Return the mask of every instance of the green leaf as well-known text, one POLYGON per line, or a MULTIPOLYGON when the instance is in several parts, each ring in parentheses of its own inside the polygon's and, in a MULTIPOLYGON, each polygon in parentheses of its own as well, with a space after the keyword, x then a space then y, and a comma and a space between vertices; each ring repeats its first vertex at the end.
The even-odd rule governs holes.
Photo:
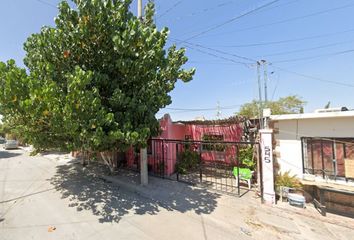
POLYGON ((125 149, 130 145, 144 145, 149 137, 159 132, 158 120, 154 117, 160 109, 171 103, 170 93, 179 79, 185 82, 191 81, 196 69, 185 70, 181 67, 188 61, 184 49, 178 49, 174 46, 165 51, 168 32, 167 28, 158 29, 154 23, 154 4, 150 1, 145 8, 145 19, 142 21, 129 11, 131 0, 117 1, 85 0, 74 0, 75 5, 72 9, 66 0, 59 4, 59 12, 53 27, 43 27, 39 33, 32 34, 24 44, 26 55, 24 59, 26 69, 18 68, 13 60, 0 64, 0 112, 7 124, 15 129, 25 141, 41 149, 51 148, 78 149, 97 151, 109 151, 119 149, 125 149))

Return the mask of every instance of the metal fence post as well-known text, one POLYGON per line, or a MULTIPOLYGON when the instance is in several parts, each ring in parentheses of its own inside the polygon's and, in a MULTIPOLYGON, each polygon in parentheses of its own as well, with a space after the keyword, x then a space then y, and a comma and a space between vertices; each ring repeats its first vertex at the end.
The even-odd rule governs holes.
POLYGON ((199 144, 199 149, 198 147, 199 151, 199 173, 200 177, 199 175, 200 179, 200 183, 202 183, 202 173, 203 175, 202 170, 202 161, 201 146, 203 145, 199 144))
POLYGON ((263 180, 262 182, 263 177, 262 173, 263 171, 262 166, 263 168, 262 161, 261 150, 261 146, 258 142, 257 146, 258 144, 257 152, 258 150, 258 159, 257 163, 258 167, 258 178, 257 180, 259 185, 259 189, 261 196, 261 202, 264 203, 263 190, 263 180))
POLYGON ((238 145, 236 149, 237 159, 237 185, 238 189, 237 187, 238 196, 240 197, 240 174, 239 169, 240 161, 239 152, 239 148, 238 145))
POLYGON ((165 173, 167 175, 166 171, 167 165, 166 161, 165 160, 165 155, 164 140, 162 140, 162 160, 164 168, 163 171, 163 178, 165 177, 165 173))

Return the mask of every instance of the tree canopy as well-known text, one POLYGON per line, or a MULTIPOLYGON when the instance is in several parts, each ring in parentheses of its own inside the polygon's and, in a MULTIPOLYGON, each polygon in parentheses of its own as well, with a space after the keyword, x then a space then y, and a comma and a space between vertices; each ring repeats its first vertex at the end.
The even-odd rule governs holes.
MULTIPOLYGON (((266 103, 262 103, 262 107, 265 108, 270 108, 273 115, 282 114, 288 114, 299 113, 303 112, 303 108, 306 103, 305 101, 304 101, 299 97, 295 95, 291 95, 293 96, 289 96, 280 98, 276 101, 269 101, 266 103)), ((236 114, 240 115, 245 116, 249 118, 255 118, 259 117, 260 111, 260 107, 261 105, 259 101, 255 100, 251 101, 253 102, 243 104, 240 108, 240 111, 236 114)))
POLYGON ((154 5, 151 1, 146 6, 144 19, 139 19, 128 10, 132 0, 74 0, 76 7, 72 9, 66 0, 60 3, 54 27, 43 27, 40 32, 30 36, 24 44, 26 55, 24 61, 26 69, 17 67, 13 60, 0 64, 0 112, 4 117, 3 121, 20 132, 25 141, 40 149, 53 147, 74 150, 80 149, 98 151, 123 150, 132 145, 144 145, 150 136, 158 133, 159 127, 155 114, 162 108, 170 104, 172 99, 169 95, 178 80, 188 83, 192 78, 196 69, 185 70, 181 67, 188 61, 184 49, 177 49, 174 45, 166 49, 166 42, 169 32, 166 27, 159 31, 153 21, 154 5))

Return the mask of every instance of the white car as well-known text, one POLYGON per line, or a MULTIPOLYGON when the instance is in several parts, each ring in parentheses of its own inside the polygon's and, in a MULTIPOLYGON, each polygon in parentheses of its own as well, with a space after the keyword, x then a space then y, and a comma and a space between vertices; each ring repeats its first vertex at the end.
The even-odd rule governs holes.
POLYGON ((4 149, 17 149, 19 145, 17 140, 6 140, 5 144, 4 145, 4 149))

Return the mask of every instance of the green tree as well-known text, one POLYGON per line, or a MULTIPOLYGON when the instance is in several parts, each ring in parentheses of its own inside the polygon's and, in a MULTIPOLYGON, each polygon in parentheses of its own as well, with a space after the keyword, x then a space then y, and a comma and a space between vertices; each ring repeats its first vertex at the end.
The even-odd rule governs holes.
MULTIPOLYGON (((301 113, 306 102, 304 101, 299 97, 295 95, 284 97, 276 101, 269 101, 266 103, 262 103, 264 109, 265 108, 270 108, 273 115, 282 114, 286 114, 301 113)), ((243 104, 240 109, 240 111, 236 114, 240 115, 245 116, 249 118, 255 118, 259 116, 260 112, 260 107, 261 105, 259 101, 255 100, 251 101, 253 102, 243 104)))
POLYGON ((52 147, 74 150, 109 152, 116 150, 123 150, 132 145, 145 145, 148 137, 158 133, 159 126, 154 114, 171 103, 170 93, 179 79, 186 83, 192 79, 195 69, 186 70, 181 68, 188 60, 185 54, 185 49, 177 49, 175 45, 165 49, 169 30, 165 28, 159 31, 153 22, 154 4, 150 1, 145 8, 145 18, 141 21, 128 10, 132 0, 84 0, 75 0, 76 8, 71 8, 66 1, 60 2, 58 15, 55 21, 55 27, 43 27, 39 33, 31 35, 24 45, 26 55, 24 60, 27 70, 18 68, 12 60, 0 65, 0 111, 4 116, 4 121, 19 130, 26 140, 41 149, 52 147))
POLYGON ((8 134, 8 130, 4 124, 0 123, 0 137, 5 137, 6 135, 7 132, 8 134))

